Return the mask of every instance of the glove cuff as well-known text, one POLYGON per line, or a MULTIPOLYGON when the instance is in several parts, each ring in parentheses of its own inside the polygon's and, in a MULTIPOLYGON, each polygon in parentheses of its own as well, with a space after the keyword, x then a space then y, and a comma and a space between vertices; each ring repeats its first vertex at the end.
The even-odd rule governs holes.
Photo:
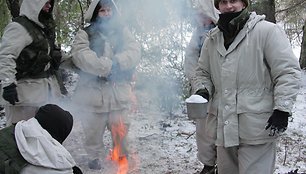
POLYGON ((208 100, 209 100, 209 93, 207 89, 205 88, 201 89, 198 90, 198 92, 197 90, 195 94, 199 95, 208 100))
POLYGON ((278 117, 287 118, 291 115, 287 112, 281 111, 277 109, 273 111, 273 115, 277 115, 278 117))
POLYGON ((17 87, 15 83, 11 83, 11 84, 5 87, 3 87, 3 89, 7 89, 16 88, 17 87))

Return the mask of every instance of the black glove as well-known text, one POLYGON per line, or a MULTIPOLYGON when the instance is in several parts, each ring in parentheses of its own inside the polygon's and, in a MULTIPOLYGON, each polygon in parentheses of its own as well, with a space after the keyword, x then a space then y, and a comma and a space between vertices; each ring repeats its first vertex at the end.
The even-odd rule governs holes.
POLYGON ((265 129, 267 130, 268 129, 271 127, 270 134, 268 135, 273 136, 276 134, 282 133, 287 129, 288 123, 288 117, 290 116, 288 112, 286 112, 278 110, 274 110, 272 114, 267 122, 268 124, 265 129))
POLYGON ((18 96, 16 88, 17 86, 13 83, 8 86, 3 88, 3 95, 2 95, 4 99, 10 103, 10 104, 15 105, 15 102, 19 102, 18 96))
POLYGON ((199 95, 206 99, 208 102, 209 100, 209 93, 207 89, 205 88, 197 90, 195 94, 199 95))
POLYGON ((57 70, 58 70, 59 67, 61 63, 62 56, 61 49, 59 47, 55 47, 52 52, 51 55, 52 59, 51 63, 54 69, 57 70))
POLYGON ((83 174, 80 168, 76 166, 75 166, 71 169, 73 169, 73 174, 83 174))

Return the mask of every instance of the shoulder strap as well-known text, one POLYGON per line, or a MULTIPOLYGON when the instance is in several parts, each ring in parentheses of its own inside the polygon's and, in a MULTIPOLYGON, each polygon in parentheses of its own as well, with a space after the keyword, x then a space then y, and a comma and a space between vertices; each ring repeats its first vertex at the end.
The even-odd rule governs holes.
POLYGON ((93 25, 89 25, 83 28, 83 30, 87 33, 88 37, 91 37, 95 31, 93 28, 93 25))
POLYGON ((43 32, 38 29, 39 26, 33 22, 28 19, 28 18, 24 16, 21 16, 14 18, 13 21, 18 23, 22 25, 29 33, 32 38, 33 38, 33 42, 35 43, 41 41, 39 40, 45 39, 42 33, 43 32))
POLYGON ((19 174, 20 172, 28 163, 22 156, 19 151, 16 143, 14 133, 15 127, 13 124, 12 126, 5 128, 0 131, 0 173, 11 174, 19 174))

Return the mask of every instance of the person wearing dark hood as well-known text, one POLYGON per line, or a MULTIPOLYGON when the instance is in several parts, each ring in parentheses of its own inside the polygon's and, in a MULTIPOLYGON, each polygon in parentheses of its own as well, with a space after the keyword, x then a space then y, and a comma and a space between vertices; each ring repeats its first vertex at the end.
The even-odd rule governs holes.
POLYGON ((60 87, 55 75, 56 71, 59 67, 61 59, 61 52, 59 48, 55 47, 54 21, 52 15, 54 0, 23 0, 20 9, 20 16, 13 19, 13 21, 6 26, 2 39, 0 47, 0 78, 3 89, 2 97, 6 101, 5 112, 8 126, 21 120, 26 120, 32 117, 40 106, 49 103, 56 103, 61 96, 60 87))
POLYGON ((120 19, 119 12, 115 3, 111 0, 94 0, 90 5, 85 15, 85 19, 90 25, 77 32, 72 48, 72 61, 79 69, 79 81, 71 101, 77 106, 77 113, 81 119, 85 134, 85 140, 84 147, 87 152, 89 157, 88 166, 91 169, 98 170, 102 169, 102 164, 105 160, 108 154, 104 146, 103 138, 106 128, 110 129, 112 136, 113 146, 119 147, 118 155, 120 159, 128 156, 127 137, 129 124, 128 115, 131 105, 131 100, 130 96, 131 88, 131 83, 134 71, 140 59, 140 47, 127 27, 120 19), (116 131, 121 130, 121 132, 116 131))
POLYGON ((300 84, 301 72, 298 60, 293 53, 290 43, 284 32, 280 27, 273 23, 266 21, 264 16, 258 15, 254 12, 248 12, 249 0, 214 0, 215 7, 221 12, 216 28, 212 29, 204 42, 196 71, 194 80, 192 82, 196 92, 194 93, 206 97, 208 96, 211 103, 210 113, 217 116, 217 137, 216 141, 217 151, 217 165, 219 174, 259 174, 257 173, 273 174, 276 156, 276 145, 277 137, 287 129, 288 121, 299 90, 300 84))
POLYGON ((62 144, 71 132, 73 125, 73 118, 71 114, 58 106, 50 103, 39 108, 34 118, 30 118, 28 121, 23 120, 1 130, 0 131, 1 138, 0 143, 0 173, 11 174, 15 173, 22 174, 82 174, 82 171, 75 164, 75 162, 70 154, 62 144))
MULTIPOLYGON (((191 39, 187 47, 184 62, 184 71, 186 76, 190 82, 194 77, 197 64, 201 52, 201 48, 203 44, 207 34, 211 29, 215 27, 217 22, 218 18, 217 10, 215 9, 214 4, 212 0, 206 0, 202 6, 197 7, 195 14, 196 28, 192 35, 191 39)), ((198 151, 197 156, 199 160, 204 166, 200 174, 214 174, 216 171, 216 149, 215 145, 216 133, 216 126, 217 120, 215 115, 208 115, 203 118, 196 119, 196 139, 198 151)), ((195 92, 193 87, 191 85, 190 94, 192 94, 195 92)))

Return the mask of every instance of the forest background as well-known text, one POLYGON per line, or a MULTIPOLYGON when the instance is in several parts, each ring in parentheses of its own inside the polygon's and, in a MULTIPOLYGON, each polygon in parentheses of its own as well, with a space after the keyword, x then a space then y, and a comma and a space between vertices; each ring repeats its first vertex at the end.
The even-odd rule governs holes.
MULTIPOLYGON (((138 42, 142 44, 142 57, 141 62, 137 69, 137 79, 136 88, 143 88, 150 87, 152 93, 157 95, 156 101, 162 107, 170 113, 177 107, 180 102, 188 96, 188 84, 184 75, 183 70, 184 51, 190 39, 193 30, 195 26, 195 7, 201 5, 205 6, 205 0, 115 0, 120 11, 123 19, 133 32, 138 42), (169 85, 164 85, 166 81, 169 85)), ((268 21, 275 22, 285 29, 293 48, 297 54, 302 68, 306 68, 306 26, 306 7, 306 0, 251 0, 251 10, 255 11, 259 14, 265 14, 268 21)), ((56 25, 56 32, 57 36, 56 41, 69 56, 72 42, 77 31, 84 26, 84 14, 92 0, 58 0, 54 9, 54 13, 56 25)), ((19 12, 19 7, 22 0, 0 0, 0 36, 2 36, 5 27, 11 20, 13 16, 18 16, 19 12)))
MULTIPOLYGON (((123 19, 130 28, 138 41, 142 46, 142 59, 137 69, 135 87, 136 92, 146 91, 148 99, 145 99, 149 102, 145 106, 144 101, 139 100, 138 110, 145 110, 145 107, 156 108, 170 119, 165 120, 160 124, 163 129, 167 129, 175 124, 181 124, 186 126, 186 122, 176 123, 177 119, 183 119, 180 117, 176 117, 178 111, 185 110, 184 105, 185 98, 188 97, 188 85, 183 70, 183 66, 185 50, 195 26, 195 7, 200 5, 205 5, 205 0, 115 0, 121 13, 123 19)), ((296 55, 300 62, 301 68, 306 69, 306 0, 251 0, 251 10, 255 11, 259 14, 265 14, 268 21, 274 22, 283 28, 287 34, 296 55)), ((78 30, 84 26, 84 14, 92 0, 58 0, 54 9, 55 22, 57 26, 56 31, 57 36, 56 41, 67 54, 70 55, 71 45, 78 30)), ((0 36, 2 36, 6 25, 11 21, 12 17, 18 16, 19 12, 19 7, 22 0, 0 0, 0 36)), ((72 72, 68 71, 64 71, 67 76, 65 83, 69 90, 69 95, 72 95, 75 79, 72 72)), ((285 143, 292 141, 292 146, 286 146, 284 161, 291 161, 286 152, 298 147, 293 144, 299 141, 293 140, 294 138, 287 136, 280 140, 285 143)), ((297 150, 300 154, 293 160, 306 163, 305 155, 305 150, 297 150)), ((305 89, 300 92, 302 100, 300 100, 303 104, 296 108, 305 108, 305 89)), ((186 140, 191 137, 189 140, 194 148, 193 128, 190 134, 186 140)), ((152 137, 149 131, 151 126, 145 127, 147 132, 152 138, 156 138, 154 132, 152 137)), ((305 136, 300 133, 296 133, 300 141, 305 136)), ((290 165, 287 171, 296 169, 291 167, 297 165, 290 165)), ((305 149, 305 143, 297 148, 305 149)), ((142 130, 144 126, 142 124, 139 129, 142 130)), ((299 115, 306 115, 299 112, 299 115)), ((166 134, 162 135, 169 138, 166 134)), ((304 164, 303 170, 306 171, 304 164)))

